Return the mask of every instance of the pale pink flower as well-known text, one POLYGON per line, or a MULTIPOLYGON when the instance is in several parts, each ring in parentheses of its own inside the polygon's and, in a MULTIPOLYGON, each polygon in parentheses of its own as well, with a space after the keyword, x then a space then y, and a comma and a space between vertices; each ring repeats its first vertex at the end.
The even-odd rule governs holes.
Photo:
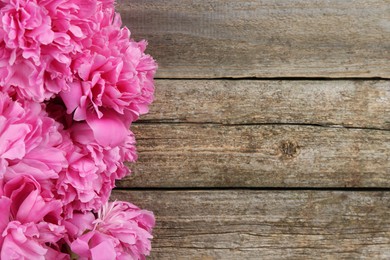
POLYGON ((86 149, 93 159, 101 172, 103 172, 108 176, 114 175, 114 179, 120 179, 126 176, 129 172, 128 168, 124 165, 124 161, 135 162, 137 159, 134 134, 128 129, 118 129, 115 124, 110 124, 110 121, 106 120, 95 120, 98 121, 91 126, 85 123, 75 123, 70 129, 71 136, 74 143, 82 149, 86 149), (93 127, 100 129, 93 132, 93 127), (114 141, 117 137, 120 141, 114 141), (99 132, 100 136, 94 135, 99 132), (108 130, 114 130, 112 133, 108 130), (111 143, 107 142, 108 139, 111 143))

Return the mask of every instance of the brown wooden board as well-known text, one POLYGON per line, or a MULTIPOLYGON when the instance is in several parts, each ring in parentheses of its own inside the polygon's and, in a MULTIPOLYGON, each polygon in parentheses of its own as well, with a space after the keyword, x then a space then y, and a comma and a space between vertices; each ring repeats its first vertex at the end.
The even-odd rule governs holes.
POLYGON ((138 141, 139 160, 133 168, 135 174, 117 184, 121 187, 390 187, 389 171, 390 167, 390 131, 313 126, 289 125, 230 125, 208 124, 140 124, 132 126, 138 141))
POLYGON ((389 122, 390 118, 390 81, 332 80, 328 81, 306 80, 157 80, 156 99, 149 114, 141 118, 142 122, 132 126, 138 140, 139 162, 131 166, 134 172, 132 176, 117 184, 121 187, 307 187, 389 187, 390 183, 390 144, 389 122))
POLYGON ((213 191, 115 191, 113 195, 114 199, 129 200, 140 206, 154 211, 157 218, 157 225, 154 232, 153 249, 150 259, 259 259, 390 259, 390 192, 302 191, 259 191, 239 190, 213 191))
POLYGON ((268 77, 390 77, 390 5, 388 0, 360 0, 352 1, 338 0, 320 1, 304 0, 261 0, 255 1, 243 0, 239 1, 233 0, 155 0, 151 1, 141 0, 117 0, 117 6, 125 25, 129 26, 135 38, 139 40, 145 38, 150 42, 149 52, 157 59, 160 66, 157 77, 164 78, 268 77))
POLYGON ((299 124, 336 125, 348 127, 367 128, 390 129, 390 80, 329 80, 325 81, 317 80, 157 80, 156 87, 155 101, 152 105, 149 114, 141 117, 141 121, 157 123, 161 122, 210 123, 233 124, 280 124, 284 123, 299 124))
POLYGON ((123 189, 114 191, 112 199, 126 200, 155 212, 157 223, 151 259, 390 259, 390 129, 390 81, 381 79, 390 79, 390 2, 386 0, 279 0, 236 0, 117 0, 117 7, 135 39, 147 39, 150 43, 147 51, 159 62, 156 86, 156 99, 149 113, 131 127, 137 137, 138 163, 129 165, 134 174, 116 184, 123 189))

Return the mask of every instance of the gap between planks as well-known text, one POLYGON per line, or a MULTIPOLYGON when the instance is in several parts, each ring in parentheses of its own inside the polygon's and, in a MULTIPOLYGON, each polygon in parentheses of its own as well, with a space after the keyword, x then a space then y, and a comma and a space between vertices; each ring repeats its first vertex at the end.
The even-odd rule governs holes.
POLYGON ((113 190, 120 191, 130 191, 128 192, 137 191, 189 191, 187 192, 196 191, 213 191, 217 192, 224 191, 287 191, 316 191, 320 192, 327 191, 359 192, 390 192, 390 188, 376 187, 329 187, 233 187, 235 186, 229 187, 150 187, 144 186, 146 187, 117 187, 113 190))
POLYGON ((338 81, 342 80, 347 81, 364 81, 379 80, 390 81, 390 78, 386 77, 221 77, 199 78, 178 78, 180 77, 174 78, 164 77, 164 78, 156 76, 154 79, 160 81, 165 81, 163 80, 172 81, 194 81, 201 80, 218 81, 222 80, 239 81, 260 81, 258 80, 265 81, 338 81))
POLYGON ((390 129, 390 81, 384 80, 333 80, 329 81, 311 80, 299 80, 293 81, 283 80, 156 80, 156 86, 155 101, 152 105, 149 114, 142 116, 140 122, 165 123, 169 122, 180 123, 219 123, 227 125, 250 124, 285 124, 323 126, 340 126, 354 128, 383 129, 390 129))
POLYGON ((328 128, 348 129, 355 130, 381 131, 390 131, 390 128, 361 127, 347 126, 342 125, 322 124, 318 124, 296 123, 285 123, 281 122, 277 123, 225 123, 206 122, 179 122, 159 120, 143 120, 141 119, 133 123, 133 125, 142 127, 142 125, 199 125, 208 126, 206 125, 215 126, 224 126, 228 127, 247 126, 290 126, 294 127, 295 126, 328 128))

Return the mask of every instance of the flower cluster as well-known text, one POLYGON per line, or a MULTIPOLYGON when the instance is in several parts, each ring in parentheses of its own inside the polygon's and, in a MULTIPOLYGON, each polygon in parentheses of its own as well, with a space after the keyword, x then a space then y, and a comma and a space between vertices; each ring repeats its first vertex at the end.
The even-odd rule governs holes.
POLYGON ((143 210, 128 202, 108 202, 115 181, 130 174, 124 161, 133 162, 137 159, 134 136, 130 129, 131 123, 147 112, 153 99, 154 87, 153 79, 157 66, 153 58, 145 53, 146 41, 136 42, 130 39, 130 31, 122 25, 120 17, 114 10, 114 0, 0 0, 0 254, 0 259, 142 259, 150 252, 154 217, 151 212, 143 210))

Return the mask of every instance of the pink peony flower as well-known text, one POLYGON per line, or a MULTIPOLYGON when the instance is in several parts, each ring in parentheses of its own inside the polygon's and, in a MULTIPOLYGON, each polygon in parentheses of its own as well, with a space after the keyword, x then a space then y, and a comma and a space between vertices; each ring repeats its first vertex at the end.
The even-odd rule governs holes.
POLYGON ((0 16, 2 24, 1 29, 1 39, 3 39, 7 48, 11 49, 15 52, 20 51, 22 56, 26 59, 31 58, 35 64, 40 64, 40 45, 47 45, 53 42, 54 38, 54 33, 51 27, 51 19, 47 12, 44 8, 40 7, 37 1, 21 0, 2 0, 4 6, 0 9, 0 16))
POLYGON ((3 242, 1 248, 0 257, 4 260, 8 260, 12 259, 16 260, 23 259, 21 260, 40 259, 70 259, 69 255, 63 253, 56 249, 49 246, 51 243, 55 243, 58 241, 57 236, 63 236, 64 231, 65 231, 63 227, 45 223, 36 224, 31 222, 23 224, 18 221, 10 221, 2 234, 3 242), (49 229, 50 233, 45 236, 45 229, 49 229))
MULTIPOLYGON (((81 236, 71 244, 71 250, 77 254, 79 260, 97 260, 114 259, 118 259, 113 237, 107 235, 97 231, 91 231, 81 236)), ((133 257, 129 259, 134 259, 133 257)))
POLYGON ((47 197, 47 194, 43 193, 40 184, 31 176, 25 175, 21 175, 14 178, 4 184, 2 195, 10 199, 12 203, 10 208, 12 219, 15 219, 23 223, 32 222, 36 223, 45 219, 45 220, 55 224, 59 224, 61 219, 61 212, 62 204, 59 200, 55 200, 51 197, 47 197))
MULTIPOLYGON (((126 28, 121 28, 120 16, 111 9, 104 10, 100 9, 95 16, 100 29, 91 37, 90 45, 84 45, 85 51, 75 58, 73 69, 76 73, 75 77, 68 90, 64 90, 60 94, 67 108, 67 113, 74 113, 74 120, 79 121, 86 120, 96 136, 101 127, 93 127, 98 118, 104 121, 110 120, 116 124, 118 129, 129 127, 131 122, 137 119, 139 115, 146 113, 148 105, 153 101, 154 86, 153 79, 157 66, 154 60, 148 55, 144 54, 146 42, 139 42, 129 41, 130 31, 126 28), (123 126, 118 125, 122 120, 123 126)), ((111 137, 115 131, 110 131, 111 137)))
MULTIPOLYGON (((1 211, 0 218, 0 249, 2 248, 3 240, 4 240, 2 236, 1 235, 4 231, 9 223, 11 218, 11 210, 10 212, 12 202, 10 198, 5 197, 0 194, 0 213, 1 211)), ((2 190, 0 190, 0 193, 2 193, 2 190)))
POLYGON ((42 79, 45 67, 41 60, 41 46, 47 45, 52 43, 54 39, 54 33, 51 27, 51 19, 47 12, 44 8, 40 7, 37 1, 19 0, 2 0, 3 7, 0 10, 0 38, 5 44, 5 48, 11 51, 10 58, 8 61, 8 77, 1 80, 6 90, 12 86, 16 86, 22 97, 39 101, 50 97, 51 93, 45 93, 42 79))
POLYGON ((91 259, 95 260, 104 259, 145 259, 145 255, 149 255, 151 247, 150 240, 152 237, 151 232, 155 222, 153 214, 149 211, 141 210, 133 204, 126 202, 112 202, 104 205, 98 212, 98 218, 94 221, 95 225, 95 229, 82 235, 72 242, 71 247, 72 251, 76 253, 81 259, 91 259))
POLYGON ((39 231, 37 227, 34 223, 21 224, 21 223, 17 221, 13 221, 8 224, 6 228, 2 234, 3 242, 0 255, 2 259, 6 260, 15 259, 13 260, 20 259, 26 260, 31 259, 40 259, 44 260, 46 254, 48 250, 42 244, 38 242, 39 235, 39 231))
POLYGON ((20 175, 29 174, 39 181, 46 191, 50 193, 52 188, 52 180, 57 179, 59 172, 67 167, 67 162, 64 151, 57 147, 64 142, 59 131, 60 125, 50 118, 47 115, 40 104, 27 101, 14 101, 7 95, 0 92, 0 179, 8 180, 20 175))
POLYGON ((67 156, 69 167, 60 173, 60 176, 57 182, 57 193, 63 201, 67 209, 66 211, 68 215, 75 210, 79 210, 83 212, 91 210, 97 210, 108 201, 111 191, 115 185, 115 180, 122 178, 129 173, 128 168, 124 165, 124 161, 135 161, 137 157, 135 153, 135 143, 133 134, 128 130, 126 130, 127 134, 125 141, 116 146, 110 147, 103 147, 96 142, 91 128, 85 123, 77 123, 71 126, 68 130, 71 136, 67 137, 72 139, 72 144, 66 148, 67 156))
POLYGON ((73 259, 77 253, 79 259, 144 259, 150 252, 151 231, 154 225, 154 215, 127 202, 107 203, 116 181, 130 173, 124 161, 134 162, 137 158, 134 135, 129 129, 131 123, 148 110, 148 105, 152 102, 154 89, 153 79, 157 66, 154 60, 145 53, 146 41, 136 42, 129 39, 130 33, 127 28, 121 28, 120 16, 114 12, 114 0, 0 0, 0 259, 73 259))
POLYGON ((0 255, 1 259, 46 259, 46 253, 54 254, 56 252, 61 255, 58 248, 56 248, 55 243, 64 237, 65 231, 65 227, 60 224, 62 220, 61 215, 62 203, 58 200, 48 198, 43 194, 39 183, 31 176, 25 175, 21 175, 10 180, 2 185, 0 195, 0 208, 1 212, 0 223, 0 255))
POLYGON ((73 80, 73 76, 70 67, 75 54, 84 52, 84 45, 90 45, 90 38, 99 28, 94 16, 95 10, 99 7, 105 9, 113 8, 112 1, 72 0, 0 0, 0 44, 3 53, 0 53, 0 83, 5 91, 16 91, 21 98, 41 102, 49 99, 62 90, 66 90, 73 80))
POLYGON ((94 226, 95 215, 91 212, 79 213, 81 212, 77 212, 73 214, 72 218, 71 218, 64 220, 64 225, 67 231, 66 241, 69 244, 77 238, 90 231, 93 230, 94 226))
MULTIPOLYGON (((86 149, 94 160, 100 171, 105 172, 107 176, 113 175, 115 179, 120 179, 126 176, 129 172, 128 168, 124 165, 124 161, 133 162, 137 161, 137 156, 135 146, 135 138, 133 133, 128 128, 124 133, 116 132, 120 136, 121 142, 114 142, 110 144, 102 145, 99 141, 99 137, 95 137, 92 127, 85 123, 75 123, 70 129, 71 136, 75 144, 81 148, 86 149)), ((115 126, 110 126, 109 122, 103 120, 97 128, 110 129, 115 129, 115 126)), ((108 139, 109 130, 104 133, 101 129, 97 130, 101 132, 101 139, 108 139)), ((115 137, 110 140, 113 140, 115 137)))
MULTIPOLYGON (((11 56, 12 50, 7 49, 4 42, 0 40, 0 86, 4 86, 9 80, 11 76, 12 72, 10 68, 9 61, 11 60, 11 56)), ((1 87, 0 90, 2 89, 1 87)))

